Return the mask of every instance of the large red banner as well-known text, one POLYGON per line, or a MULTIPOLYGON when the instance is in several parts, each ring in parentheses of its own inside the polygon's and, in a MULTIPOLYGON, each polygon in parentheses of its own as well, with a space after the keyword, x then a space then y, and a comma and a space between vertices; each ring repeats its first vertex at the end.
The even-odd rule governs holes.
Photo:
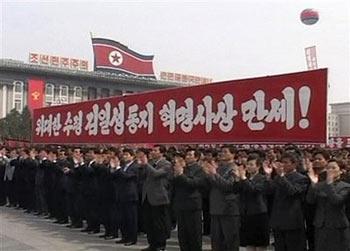
POLYGON ((224 82, 191 87, 176 88, 150 92, 122 97, 115 97, 67 105, 38 109, 34 111, 33 142, 38 143, 210 143, 283 143, 287 142, 300 143, 326 143, 327 87, 327 69, 224 82))
POLYGON ((28 108, 31 110, 43 107, 44 97, 44 88, 45 84, 44 80, 40 79, 28 79, 28 108))

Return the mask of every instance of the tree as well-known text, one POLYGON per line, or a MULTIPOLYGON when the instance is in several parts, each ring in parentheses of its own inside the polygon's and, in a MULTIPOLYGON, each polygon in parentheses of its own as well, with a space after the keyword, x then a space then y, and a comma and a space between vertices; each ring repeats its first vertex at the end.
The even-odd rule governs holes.
POLYGON ((0 120, 0 138, 5 139, 7 138, 21 140, 30 140, 31 138, 32 122, 31 114, 28 108, 29 107, 25 107, 22 112, 21 115, 16 109, 12 109, 8 115, 4 118, 0 120))
POLYGON ((4 119, 0 119, 0 140, 5 138, 8 137, 8 128, 6 118, 2 118, 4 119))
POLYGON ((20 134, 24 140, 29 140, 31 139, 32 127, 32 120, 31 113, 28 107, 26 105, 23 110, 21 115, 20 130, 20 134))
POLYGON ((12 109, 8 115, 6 117, 6 122, 8 130, 8 138, 12 138, 15 139, 20 138, 20 133, 21 135, 20 128, 21 116, 19 112, 15 109, 12 109))

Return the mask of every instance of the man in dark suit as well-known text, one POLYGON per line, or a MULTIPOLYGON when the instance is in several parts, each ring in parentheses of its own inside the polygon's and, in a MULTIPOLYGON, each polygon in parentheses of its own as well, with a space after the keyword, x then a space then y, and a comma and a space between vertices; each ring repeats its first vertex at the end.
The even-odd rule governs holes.
POLYGON ((38 165, 38 161, 36 158, 37 151, 33 148, 32 147, 29 151, 29 149, 25 149, 26 152, 28 156, 29 157, 24 160, 24 164, 26 169, 26 177, 25 175, 27 193, 26 196, 26 205, 27 209, 26 213, 29 213, 35 211, 36 206, 35 205, 35 177, 38 165))
POLYGON ((6 154, 7 151, 5 147, 0 147, 0 206, 2 206, 6 205, 5 180, 5 172, 9 162, 9 160, 6 154))
POLYGON ((52 219, 56 217, 57 217, 57 207, 55 207, 55 202, 58 198, 55 198, 55 189, 58 181, 57 174, 56 169, 57 171, 57 151, 56 149, 52 147, 48 149, 48 157, 50 164, 47 166, 49 167, 44 170, 44 179, 46 194, 46 199, 48 207, 49 215, 45 218, 50 219, 52 219))
POLYGON ((25 159, 28 158, 28 154, 24 151, 26 149, 21 149, 20 151, 20 155, 17 168, 15 168, 15 174, 16 185, 18 200, 18 205, 19 203, 18 209, 26 209, 25 203, 26 203, 27 188, 26 179, 26 170, 25 159))
POLYGON ((15 188, 14 176, 15 168, 18 162, 18 157, 17 150, 13 148, 10 152, 10 156, 8 164, 6 167, 4 179, 6 196, 8 200, 9 204, 6 206, 10 207, 14 207, 16 205, 15 188))
POLYGON ((57 185, 55 191, 56 195, 55 206, 57 209, 57 221, 54 223, 63 224, 67 224, 68 222, 68 217, 67 196, 67 176, 64 174, 63 169, 69 165, 65 154, 65 149, 60 148, 58 152, 58 155, 56 169, 57 185))
MULTIPOLYGON (((22 168, 22 157, 23 151, 20 149, 18 149, 18 154, 16 158, 11 161, 11 163, 14 167, 13 179, 14 197, 14 201, 15 199, 14 205, 16 206, 16 210, 20 208, 21 200, 21 189, 20 187, 24 184, 21 184, 22 168)), ((37 202, 37 197, 36 200, 37 202)))
POLYGON ((140 162, 140 167, 144 168, 146 177, 143 186, 142 198, 145 228, 149 245, 150 246, 142 250, 145 251, 156 251, 165 250, 166 244, 166 240, 170 235, 170 231, 171 227, 169 211, 168 207, 170 202, 168 188, 169 190, 169 180, 172 175, 172 164, 163 157, 166 152, 166 148, 161 145, 155 145, 152 150, 151 155, 151 162, 148 164, 147 153, 146 149, 139 149, 137 155, 140 162))
MULTIPOLYGON (((346 183, 350 184, 350 172, 349 168, 345 168, 344 170, 343 168, 342 178, 341 176, 342 181, 346 182, 346 183)), ((348 196, 348 197, 345 203, 346 203, 345 212, 347 216, 349 223, 350 221, 350 196, 348 196)))
POLYGON ((175 173, 174 184, 174 205, 177 217, 178 227, 178 238, 181 251, 202 251, 202 197, 200 189, 207 185, 205 175, 198 163, 200 156, 199 150, 187 149, 185 160, 183 155, 179 154, 175 157, 175 164, 174 169, 175 173))
POLYGON ((119 183, 118 188, 116 191, 116 202, 119 204, 121 217, 121 223, 122 239, 116 242, 118 244, 122 243, 126 246, 130 246, 136 244, 137 240, 137 217, 138 189, 137 185, 138 177, 138 170, 139 166, 135 158, 135 152, 131 149, 127 148, 123 150, 123 158, 124 162, 123 166, 118 169, 112 174, 117 183, 119 183))
MULTIPOLYGON (((145 226, 143 210, 142 202, 141 198, 142 198, 143 187, 146 177, 146 173, 145 168, 139 168, 138 171, 138 184, 137 182, 138 188, 138 199, 139 197, 138 206, 138 220, 137 218, 138 226, 138 234, 146 233, 145 226)), ((148 155, 149 152, 148 149, 142 148, 142 149, 146 152, 144 153, 148 155)), ((143 154, 139 151, 136 152, 141 154, 143 154)), ((137 160, 138 162, 140 161, 138 160, 137 160)))
POLYGON ((68 190, 68 201, 69 209, 71 220, 71 225, 67 226, 73 228, 82 228, 83 224, 82 219, 83 221, 82 214, 82 184, 82 175, 86 166, 83 158, 83 154, 81 148, 77 147, 73 149, 73 156, 68 161, 69 165, 63 169, 64 173, 68 176, 67 186, 68 190))
POLYGON ((85 210, 85 215, 87 223, 87 228, 80 231, 84 232, 88 232, 89 234, 94 233, 100 233, 100 224, 98 212, 100 206, 99 203, 99 188, 98 179, 100 168, 104 167, 103 160, 102 152, 97 149, 89 149, 89 156, 86 156, 87 161, 87 165, 83 173, 82 192, 83 190, 83 203, 85 210))
MULTIPOLYGON (((312 153, 312 163, 310 159, 305 160, 305 166, 307 170, 305 173, 306 175, 308 170, 312 168, 315 172, 318 177, 319 177, 319 181, 326 181, 326 172, 327 162, 330 158, 329 152, 323 149, 318 149, 312 153)), ((308 251, 315 251, 315 233, 314 220, 316 209, 316 205, 305 202, 304 204, 305 210, 306 232, 308 251)), ((309 188, 311 185, 311 179, 310 182, 309 188)))
POLYGON ((92 166, 95 164, 96 160, 95 150, 93 149, 89 149, 85 155, 86 168, 83 169, 81 175, 81 187, 82 195, 80 201, 83 210, 81 212, 83 220, 84 219, 86 219, 87 225, 88 226, 80 231, 83 232, 92 233, 94 230, 92 226, 93 225, 92 221, 93 217, 91 217, 92 207, 92 198, 94 197, 94 193, 95 187, 91 187, 93 182, 92 183, 93 177, 93 170, 92 166))
POLYGON ((38 211, 37 215, 42 215, 46 216, 48 215, 47 194, 45 178, 46 170, 49 169, 50 163, 48 159, 48 154, 47 149, 43 148, 42 148, 39 153, 39 166, 38 166, 35 178, 35 187, 36 193, 35 191, 37 206, 37 211, 38 211))
MULTIPOLYGON (((273 193, 273 204, 270 221, 271 227, 274 231, 275 243, 275 251, 286 251, 290 250, 297 251, 304 251, 306 247, 305 230, 305 225, 303 211, 303 203, 309 182, 307 177, 296 171, 297 165, 297 159, 293 153, 285 153, 281 159, 282 163, 275 168, 277 174, 275 178, 269 182, 269 188, 273 193)), ((272 172, 272 168, 265 167, 265 171, 269 177, 272 172)))
POLYGON ((108 165, 101 166, 99 169, 98 181, 99 193, 99 207, 98 209, 100 222, 104 225, 105 231, 104 235, 98 237, 108 239, 118 238, 118 231, 120 227, 120 220, 119 209, 116 203, 115 188, 118 188, 117 182, 115 187, 114 186, 111 174, 112 170, 116 170, 120 165, 119 159, 117 155, 115 155, 110 157, 108 165))
POLYGON ((207 157, 203 159, 203 168, 208 175, 209 173, 208 179, 210 183, 210 203, 211 225, 211 233, 212 247, 213 251, 228 251, 230 250, 239 251, 239 223, 240 219, 239 202, 239 186, 238 179, 235 179, 234 170, 234 149, 230 146, 224 146, 221 151, 221 159, 219 167, 214 158, 207 157))

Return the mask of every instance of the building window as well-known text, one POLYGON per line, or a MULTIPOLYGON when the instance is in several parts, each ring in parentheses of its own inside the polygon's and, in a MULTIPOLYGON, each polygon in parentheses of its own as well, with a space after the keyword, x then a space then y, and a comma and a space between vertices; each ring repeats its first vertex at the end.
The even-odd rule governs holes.
POLYGON ((96 88, 90 87, 88 89, 88 100, 92 100, 97 99, 97 92, 96 88))
POLYGON ((82 100, 82 88, 80 87, 74 87, 74 103, 79 102, 83 101, 82 100))
POLYGON ((102 88, 101 91, 101 98, 108 97, 110 96, 110 90, 105 88, 102 88))
POLYGON ((51 106, 54 101, 54 85, 49 83, 45 85, 45 100, 46 106, 51 106))
POLYGON ((14 86, 15 90, 14 92, 17 93, 22 93, 23 91, 23 82, 16 81, 14 86))
POLYGON ((14 103, 15 101, 14 108, 19 112, 23 111, 22 110, 22 104, 21 100, 15 100, 14 103))
POLYGON ((14 94, 13 102, 13 106, 18 112, 22 112, 23 108, 23 92, 24 86, 23 82, 19 81, 15 81, 14 83, 13 90, 13 96, 14 94))
POLYGON ((122 96, 123 92, 120 90, 114 90, 113 95, 114 96, 122 96))
POLYGON ((68 104, 68 90, 69 90, 67 85, 60 85, 59 90, 59 98, 58 103, 61 104, 68 104))

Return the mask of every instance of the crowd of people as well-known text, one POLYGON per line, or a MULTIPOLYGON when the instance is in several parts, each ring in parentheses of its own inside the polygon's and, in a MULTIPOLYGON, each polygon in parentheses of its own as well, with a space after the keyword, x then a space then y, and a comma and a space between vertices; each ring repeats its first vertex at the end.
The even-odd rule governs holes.
POLYGON ((139 233, 145 233, 149 244, 143 251, 156 251, 165 250, 171 231, 177 228, 180 251, 202 251, 202 235, 210 235, 212 251, 237 251, 241 245, 249 251, 264 251, 273 242, 275 251, 350 251, 349 221, 350 217, 350 149, 341 149, 334 151, 316 148, 301 149, 290 144, 282 148, 260 149, 244 149, 229 145, 205 148, 191 146, 171 147, 167 148, 162 145, 154 145, 151 149, 143 148, 134 149, 129 147, 104 149, 96 148, 47 146, 39 149, 34 147, 9 149, 5 147, 0 147, 0 205, 25 210, 24 212, 55 220, 54 223, 65 224, 70 228, 82 228, 81 232, 98 233, 104 231, 100 238, 111 239, 118 238, 116 244, 130 246, 136 244, 139 233))

